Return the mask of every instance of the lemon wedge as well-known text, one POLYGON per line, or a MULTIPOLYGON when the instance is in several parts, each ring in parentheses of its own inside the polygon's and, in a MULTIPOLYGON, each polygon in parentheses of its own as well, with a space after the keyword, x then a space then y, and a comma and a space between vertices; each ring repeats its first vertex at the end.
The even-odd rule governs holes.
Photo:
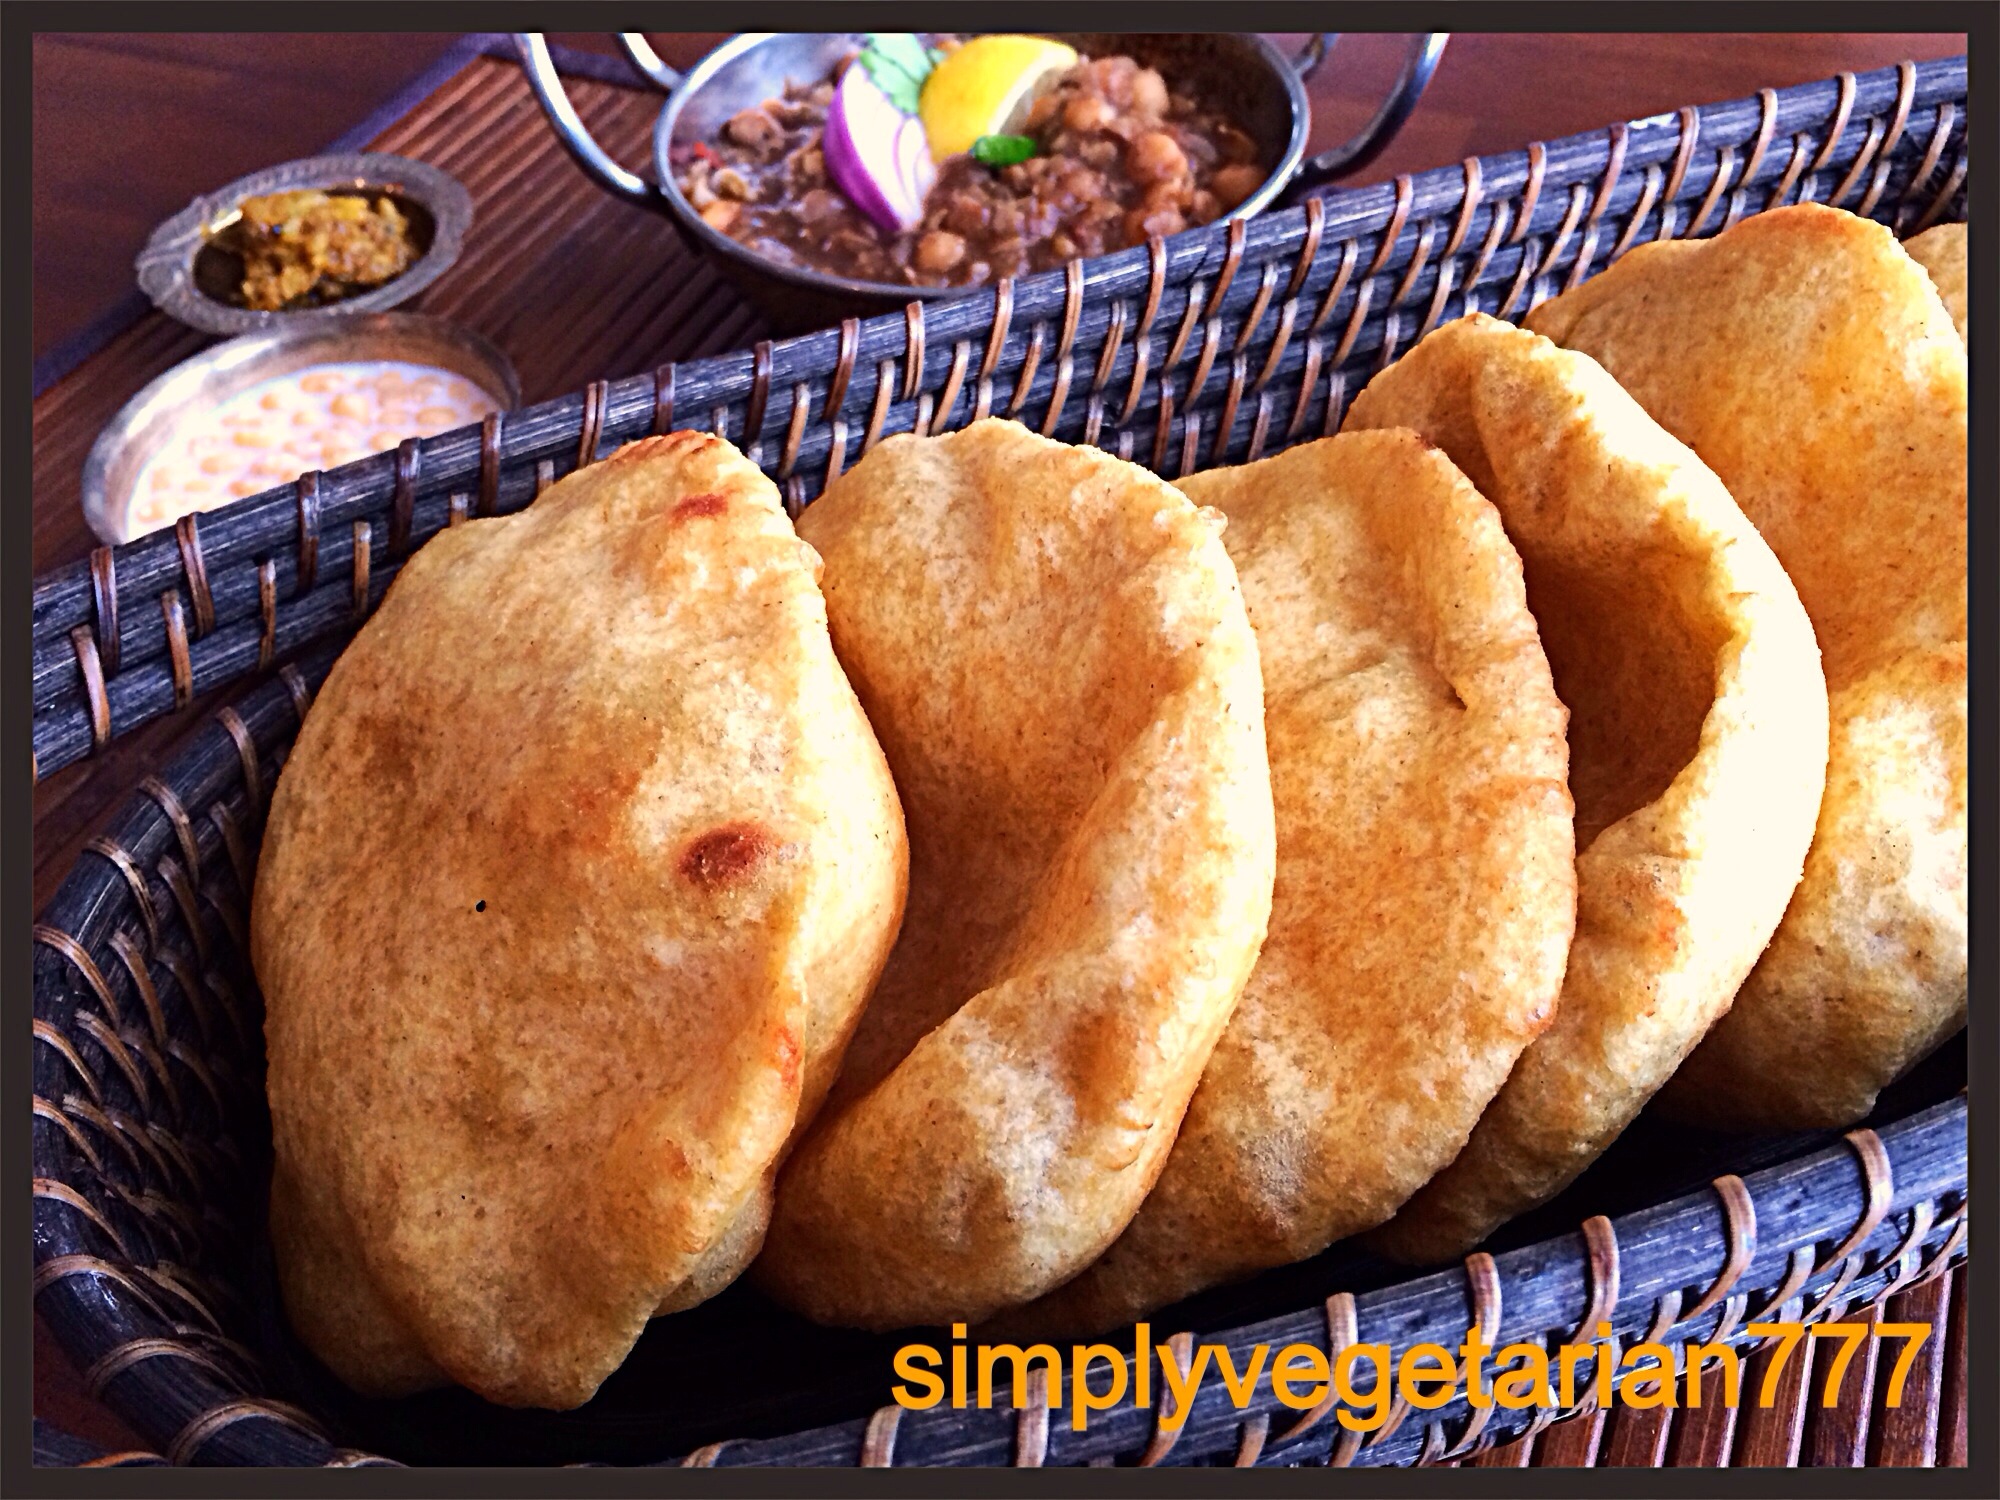
POLYGON ((1014 132, 1038 94, 1078 60, 1073 48, 1047 38, 1023 35, 989 34, 973 38, 941 60, 931 72, 920 94, 919 110, 933 158, 937 161, 967 151, 980 136, 1014 132))

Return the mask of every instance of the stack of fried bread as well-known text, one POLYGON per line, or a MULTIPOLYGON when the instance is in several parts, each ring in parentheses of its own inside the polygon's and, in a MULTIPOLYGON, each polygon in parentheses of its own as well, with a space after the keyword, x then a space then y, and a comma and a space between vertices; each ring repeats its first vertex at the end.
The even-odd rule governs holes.
POLYGON ((1868 1112, 1879 1090, 1964 1023, 1967 979, 1966 811, 1967 519, 1964 226, 1929 232, 1917 263, 1883 226, 1816 204, 1751 218, 1714 241, 1644 246, 1585 286, 1536 310, 1528 326, 1600 362, 1665 428, 1703 455, 1789 571, 1817 631, 1833 713, 1826 790, 1806 871, 1776 936, 1730 1010, 1677 1077, 1666 1101, 1678 1115, 1708 1123, 1766 1129, 1847 1124, 1868 1112))
POLYGON ((268 1004, 274 1241, 287 1314, 309 1348, 354 1388, 387 1396, 453 1381, 509 1405, 576 1406, 621 1362, 648 1318, 698 1303, 740 1276, 815 1321, 874 1329, 962 1322, 1043 1335, 1096 1331, 1356 1236, 1409 1263, 1448 1261, 1571 1183, 1649 1105, 1713 1127, 1780 1129, 1848 1123, 1963 1021, 1967 980, 1964 231, 1935 230, 1905 247, 1872 222, 1809 204, 1755 216, 1710 241, 1642 247, 1514 326, 1475 314, 1437 328, 1367 385, 1336 436, 1169 484, 1133 464, 989 418, 949 435, 883 439, 791 524, 764 475, 722 440, 686 432, 635 444, 559 483, 521 514, 450 528, 409 563, 322 689, 276 791, 253 906, 253 955, 268 1004))

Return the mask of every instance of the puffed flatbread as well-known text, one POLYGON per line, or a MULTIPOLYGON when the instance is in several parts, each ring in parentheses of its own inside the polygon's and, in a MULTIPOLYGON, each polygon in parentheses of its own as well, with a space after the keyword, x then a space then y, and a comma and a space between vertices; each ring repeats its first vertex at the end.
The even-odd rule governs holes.
POLYGON ((1564 710, 1527 605, 1519 560, 1494 509, 1444 457, 1411 432, 1343 433, 1246 466, 1198 473, 1177 482, 1192 501, 1221 510, 1262 659, 1278 853, 1270 934, 1234 1017, 1206 1069, 1165 1170, 1126 1232, 1094 1266, 1008 1323, 1082 1332, 1108 1328, 1208 1286, 1302 1258, 1382 1221, 1456 1155, 1524 1048, 1553 1018, 1575 919, 1576 879, 1564 710))
POLYGON ((1967 284, 1967 226, 1961 222, 1936 226, 1904 242, 1903 249, 1926 271, 1936 288, 1963 342, 1969 342, 1967 334, 1968 291, 1967 284))
POLYGON ((1375 1242, 1396 1257, 1430 1263, 1463 1253, 1505 1220, 1554 1196, 1613 1141, 1729 1005, 1797 886, 1821 796, 1826 754, 1827 696, 1811 627, 1790 580, 1716 477, 1588 359, 1480 314, 1441 327, 1369 383, 1347 415, 1346 430, 1409 426, 1440 447, 1495 506, 1524 564, 1528 601, 1569 717, 1570 787, 1576 805, 1577 921, 1555 1023, 1527 1048, 1460 1155, 1379 1231, 1375 1242))
POLYGON ((415 554, 324 684, 276 789, 255 892, 251 947, 265 997, 275 1158, 272 1231, 285 1307, 306 1345, 362 1394, 397 1395, 452 1380, 505 1405, 575 1407, 620 1363, 650 1316, 717 1290, 755 1254, 779 1153, 824 1092, 897 928, 908 858, 888 767, 832 652, 811 551, 794 536, 771 482, 723 440, 683 432, 635 444, 556 485, 522 513, 449 528, 415 554))
POLYGON ((1257 649, 1217 519, 1147 472, 1093 448, 1068 448, 991 418, 943 438, 890 437, 834 482, 801 518, 800 531, 822 554, 833 639, 890 760, 907 814, 912 856, 908 919, 826 1110, 782 1173, 771 1230, 755 1274, 776 1297, 822 1322, 877 1328, 978 1319, 1036 1297, 1092 1262, 1125 1227, 1164 1163, 1189 1098, 1257 957, 1269 915, 1273 869, 1272 809, 1257 649))
POLYGON ((1833 710, 1827 792, 1803 881, 1779 930, 1731 1011, 1662 1097, 1662 1109, 1704 1124, 1757 1130, 1842 1126, 1866 1116, 1882 1088, 1964 1024, 1968 973, 1966 806, 1967 385, 1965 348, 1934 285, 1881 225, 1811 203, 1754 216, 1709 242, 1642 247, 1583 287, 1536 310, 1530 324, 1600 361, 1663 426, 1690 444, 1726 484, 1791 574, 1819 635, 1833 710))

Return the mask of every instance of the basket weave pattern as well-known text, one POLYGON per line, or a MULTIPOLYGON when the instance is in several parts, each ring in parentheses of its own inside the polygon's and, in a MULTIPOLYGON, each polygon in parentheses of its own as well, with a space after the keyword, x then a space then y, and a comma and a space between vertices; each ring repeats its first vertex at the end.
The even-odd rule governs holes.
MULTIPOLYGON (((192 734, 172 766, 141 784, 107 834, 93 841, 35 928, 35 1286, 38 1305, 100 1394, 173 1462, 321 1465, 389 1462, 349 1451, 293 1404, 254 1348, 260 1315, 244 1298, 268 1169, 259 999, 246 952, 248 903, 263 812, 290 743, 339 645, 378 600, 411 548, 463 517, 516 510, 560 475, 632 436, 698 424, 736 441, 779 482, 794 512, 886 433, 953 429, 987 413, 1012 414, 1053 437, 1101 445, 1171 477, 1330 433, 1365 380, 1440 321, 1474 309, 1513 318, 1647 240, 1711 235, 1748 214, 1807 199, 1853 208, 1909 233, 1961 211, 1966 164, 1962 59, 1886 70, 1629 124, 1178 237, 952 302, 622 380, 332 471, 49 576, 34 593, 37 771, 49 773, 220 684, 257 682, 192 734)), ((1964 1253, 1965 1105, 1957 1099, 1807 1158, 1523 1250, 1214 1336, 1240 1355, 1254 1344, 1441 1341, 1558 1342, 1607 1320, 1621 1339, 1734 1339, 1759 1317, 1823 1321, 1938 1274, 1964 1253)), ((1053 1422, 1042 1392, 1021 1411, 900 1411, 779 1438, 710 1445, 688 1464, 1418 1463, 1460 1455, 1521 1434, 1532 1414, 1468 1408, 1398 1413, 1365 1440, 1322 1409, 1301 1415, 1276 1406, 1267 1382, 1242 1411, 1211 1380, 1177 1432, 1130 1406, 1098 1414, 1085 1434, 1053 1422)), ((1168 1345, 1185 1362, 1191 1334, 1168 1345)))

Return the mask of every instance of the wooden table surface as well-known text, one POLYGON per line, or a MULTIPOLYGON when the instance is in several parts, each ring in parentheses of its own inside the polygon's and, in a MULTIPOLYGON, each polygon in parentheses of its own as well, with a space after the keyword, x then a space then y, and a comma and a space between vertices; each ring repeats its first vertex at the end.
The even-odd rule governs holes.
MULTIPOLYGON (((369 116, 447 53, 457 38, 440 34, 291 35, 45 34, 35 37, 33 180, 34 343, 37 359, 62 352, 132 290, 131 260, 153 226, 197 194, 261 165, 316 152, 369 116)), ((1460 34, 1454 38, 1425 100, 1390 150, 1353 181, 1360 183, 1634 118, 1901 61, 1963 52, 1966 39, 1956 34, 1460 34)), ((1345 139, 1365 121, 1398 72, 1406 37, 1349 35, 1309 86, 1314 112, 1313 151, 1345 139)), ((144 1446, 116 1416, 87 1395, 77 1371, 37 1319, 35 1413, 62 1428, 113 1449, 144 1446)), ((76 766, 36 788, 37 908, 68 860, 43 857, 74 848, 106 812, 103 798, 77 794, 86 766, 76 766)), ((37 572, 83 557, 95 543, 82 522, 73 480, 38 481, 33 498, 37 572)), ((685 67, 719 38, 681 33, 652 38, 667 61, 685 67)), ((605 54, 614 50, 605 36, 556 34, 557 41, 605 54)))

